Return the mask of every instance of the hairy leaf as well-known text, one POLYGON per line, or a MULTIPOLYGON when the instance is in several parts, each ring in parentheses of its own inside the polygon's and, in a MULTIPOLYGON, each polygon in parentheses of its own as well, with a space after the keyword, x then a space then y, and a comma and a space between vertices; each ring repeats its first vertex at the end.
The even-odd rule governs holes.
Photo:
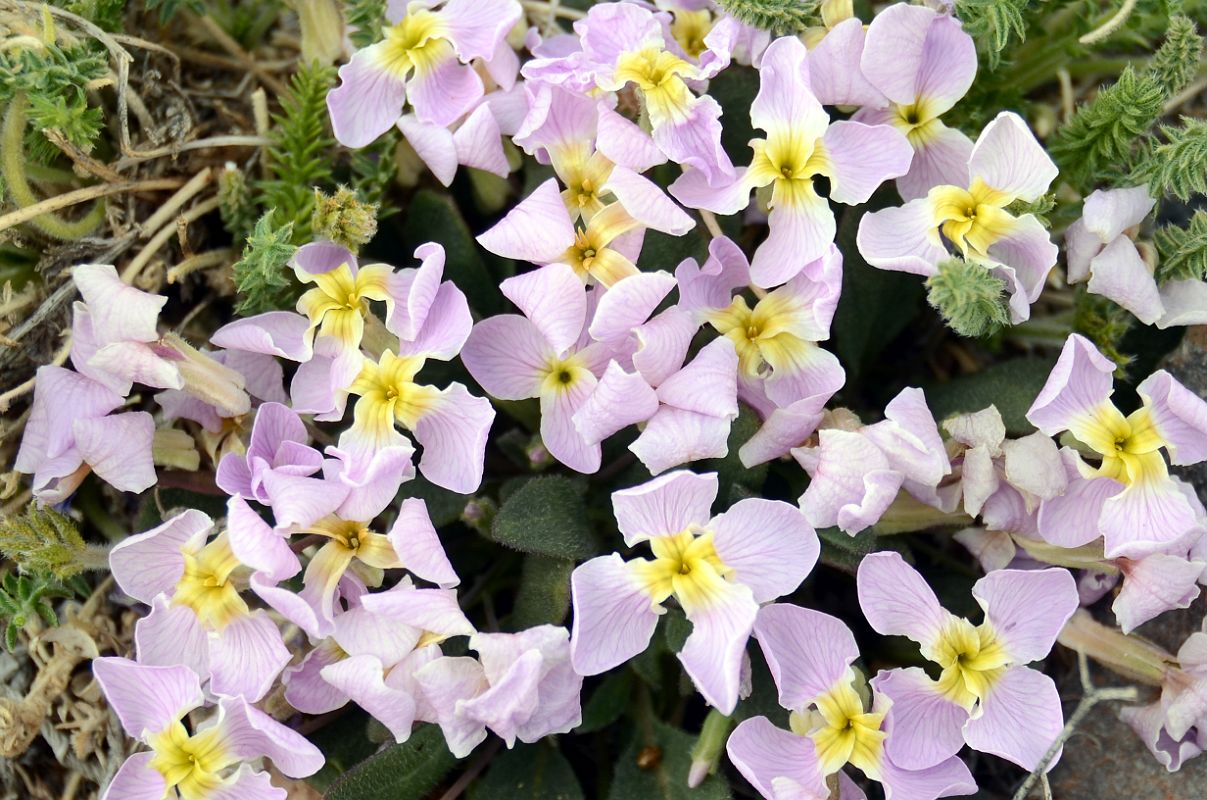
POLYGON ((521 551, 561 559, 583 560, 597 553, 597 545, 587 518, 587 508, 581 484, 562 476, 543 476, 530 479, 512 493, 502 504, 492 526, 492 538, 499 543, 521 551))
POLYGON ((469 791, 469 800, 581 800, 584 796, 571 765, 548 740, 531 745, 519 744, 513 749, 503 752, 493 760, 487 774, 469 791))
POLYGON ((367 759, 346 773, 332 785, 325 796, 326 800, 424 800, 429 792, 451 771, 457 761, 449 751, 439 728, 431 724, 419 726, 407 742, 393 746, 367 759))

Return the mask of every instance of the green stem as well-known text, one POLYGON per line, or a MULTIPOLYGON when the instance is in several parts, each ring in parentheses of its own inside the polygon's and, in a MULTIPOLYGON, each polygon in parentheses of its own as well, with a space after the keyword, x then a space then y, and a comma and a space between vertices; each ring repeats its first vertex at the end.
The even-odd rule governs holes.
MULTIPOLYGON (((10 196, 19 208, 26 208, 40 202, 27 181, 25 166, 24 138, 26 127, 26 113, 27 99, 23 93, 17 93, 13 97, 5 114, 0 135, 0 150, 2 157, 0 165, 10 196)), ((77 240, 92 232, 104 219, 105 205, 103 200, 96 203, 88 214, 78 220, 69 222, 52 213, 45 213, 29 221, 35 228, 54 238, 65 240, 77 240)))

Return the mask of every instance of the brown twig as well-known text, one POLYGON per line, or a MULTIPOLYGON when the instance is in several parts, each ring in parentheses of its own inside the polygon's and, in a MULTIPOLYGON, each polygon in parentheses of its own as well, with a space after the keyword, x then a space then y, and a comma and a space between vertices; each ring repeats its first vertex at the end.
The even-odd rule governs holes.
POLYGON ((155 178, 139 181, 128 181, 86 187, 49 198, 24 208, 18 209, 0 217, 0 232, 25 223, 39 216, 103 197, 117 194, 174 189, 182 185, 184 181, 178 178, 155 178))

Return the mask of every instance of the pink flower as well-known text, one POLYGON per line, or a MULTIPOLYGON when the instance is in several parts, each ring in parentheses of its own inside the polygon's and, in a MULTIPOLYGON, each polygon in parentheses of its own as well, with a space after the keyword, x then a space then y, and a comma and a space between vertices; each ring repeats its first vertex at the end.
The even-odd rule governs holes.
POLYGON ((751 276, 756 286, 772 287, 789 281, 808 264, 824 256, 835 237, 836 223, 828 201, 816 192, 814 178, 820 175, 830 179, 829 199, 848 204, 864 203, 883 181, 906 173, 913 153, 905 136, 890 126, 848 121, 832 122, 810 89, 805 46, 793 36, 775 40, 765 53, 760 71, 760 90, 751 108, 751 122, 768 136, 752 141, 753 158, 749 167, 738 171, 732 181, 709 183, 707 174, 689 170, 670 187, 671 194, 687 206, 730 215, 745 209, 754 190, 771 186, 768 238, 757 248, 751 266, 751 276))
POLYGON ((1086 198, 1081 218, 1068 227, 1065 235, 1068 261, 1068 276, 1070 283, 1087 282, 1087 291, 1107 297, 1134 314, 1141 322, 1163 328, 1175 326, 1207 323, 1207 284, 1193 280, 1170 281, 1158 289, 1150 264, 1144 259, 1133 240, 1135 230, 1150 213, 1155 203, 1145 186, 1095 191, 1086 198))
POLYGON ((900 797, 922 800, 975 793, 977 787, 965 764, 952 753, 920 768, 903 766, 895 757, 894 746, 903 741, 926 738, 928 729, 914 727, 901 718, 894 700, 879 688, 887 672, 872 679, 870 696, 864 676, 851 664, 860 656, 851 631, 837 618, 799 606, 777 604, 761 608, 753 629, 777 686, 780 704, 791 712, 789 730, 779 729, 762 715, 745 720, 732 733, 726 746, 730 760, 766 800, 823 800, 831 796, 828 779, 836 775, 842 796, 863 796, 843 770, 848 764, 883 786, 887 800, 900 797))
POLYGON ((503 739, 510 749, 518 739, 529 744, 551 734, 568 732, 581 723, 580 697, 582 678, 571 668, 567 630, 544 624, 518 633, 477 633, 470 637, 470 647, 479 657, 438 657, 415 671, 414 678, 443 732, 450 751, 458 758, 464 757, 485 738, 487 727, 503 739))
POLYGON ((822 427, 817 445, 792 448, 792 455, 810 475, 811 482, 800 499, 801 506, 812 525, 819 528, 837 526, 852 535, 877 522, 902 488, 923 502, 940 503, 935 489, 952 468, 922 390, 908 387, 886 406, 884 420, 867 426, 822 427))
POLYGON ((1143 405, 1126 417, 1112 404, 1114 364, 1100 354, 1091 342, 1077 334, 1070 335, 1052 372, 1026 417, 1044 433, 1052 436, 1067 430, 1101 461, 1094 467, 1073 451, 1065 451, 1069 486, 1064 494, 1044 501, 1039 514, 1039 533, 1050 542, 1073 548, 1103 536, 1106 557, 1137 557, 1160 550, 1184 537, 1201 535, 1202 506, 1192 491, 1183 491, 1180 480, 1169 474, 1164 448, 1170 464, 1185 465, 1207 460, 1207 404, 1162 370, 1150 375, 1137 388, 1143 405))
MULTIPOLYGON (((342 83, 328 94, 327 102, 336 139, 346 146, 356 148, 370 144, 400 120, 408 100, 420 122, 446 127, 470 110, 484 94, 483 81, 469 62, 479 60, 489 63, 505 49, 505 37, 523 13, 517 0, 448 0, 442 3, 391 4, 387 16, 389 24, 383 40, 357 52, 338 72, 342 83)), ((503 55, 504 63, 515 63, 513 54, 503 55)))
POLYGON ((968 157, 967 168, 957 183, 933 186, 928 193, 901 206, 868 213, 860 221, 857 243, 860 252, 872 267, 927 276, 937 273, 939 263, 950 257, 948 243, 966 259, 982 265, 1006 283, 1013 323, 1026 320, 1059 253, 1044 227, 1032 213, 1016 216, 1006 209, 1017 200, 1031 202, 1042 196, 1058 173, 1056 167, 1020 117, 1011 112, 1002 112, 984 129, 968 157))
POLYGON ((298 665, 285 669, 286 699, 297 709, 312 714, 329 712, 352 700, 382 722, 400 743, 408 738, 415 720, 436 721, 436 712, 428 706, 414 676, 418 669, 442 656, 439 643, 450 636, 473 635, 475 630, 458 607, 455 591, 440 589, 416 589, 406 577, 389 591, 362 595, 354 605, 335 616, 331 637, 321 640, 298 665))
POLYGON ((616 554, 595 558, 577 567, 571 577, 574 618, 570 653, 576 671, 584 675, 600 674, 640 654, 647 646, 667 600, 674 596, 694 626, 679 658, 706 701, 728 715, 737 703, 745 647, 760 605, 795 590, 811 570, 819 555, 818 537, 798 509, 786 503, 761 499, 740 500, 728 511, 712 518, 710 510, 718 489, 717 475, 677 471, 612 495, 618 526, 630 548, 647 541, 655 558, 626 561, 616 554))
POLYGON ((973 143, 959 130, 945 126, 940 119, 966 93, 977 73, 976 45, 956 18, 922 6, 896 3, 876 14, 868 28, 859 63, 863 77, 884 96, 882 102, 869 104, 852 118, 859 122, 892 125, 905 135, 915 153, 908 172, 897 179, 897 187, 905 201, 924 196, 934 186, 964 183, 973 143))
MULTIPOLYGON (((138 662, 154 666, 186 665, 209 683, 211 693, 244 697, 252 703, 264 696, 290 657, 277 626, 263 609, 251 609, 238 589, 239 570, 246 566, 232 548, 232 537, 225 531, 211 539, 213 521, 201 511, 187 510, 147 532, 126 538, 110 552, 110 568, 123 593, 152 607, 149 615, 139 620, 135 630, 138 662)), ((261 560, 272 560, 281 574, 298 571, 297 559, 286 547, 260 554, 261 560)), ((256 515, 236 498, 230 506, 232 519, 243 510, 252 517, 256 515)))
POLYGON ((574 426, 573 417, 596 386, 598 376, 609 358, 608 348, 602 343, 592 342, 588 333, 588 294, 581 280, 565 264, 555 264, 503 281, 501 291, 524 312, 524 316, 508 314, 491 317, 474 326, 461 357, 472 376, 491 395, 502 400, 541 399, 541 437, 550 454, 578 472, 590 473, 599 469, 601 454, 599 444, 587 442, 574 426))
POLYGON ((272 784, 268 774, 251 766, 262 758, 270 758, 275 768, 289 777, 300 778, 314 774, 325 762, 322 753, 302 736, 250 705, 247 699, 238 696, 218 697, 215 713, 198 725, 186 724, 187 714, 206 705, 196 673, 183 666, 150 666, 119 658, 98 658, 91 663, 94 676, 127 734, 150 748, 127 757, 106 789, 102 800, 156 800, 179 796, 191 800, 286 800, 287 791, 272 784))
POLYGON ((857 580, 860 605, 871 626, 882 635, 904 635, 921 645, 922 655, 943 670, 936 681, 919 668, 893 670, 879 677, 876 688, 891 698, 897 727, 927 734, 899 738, 888 744, 888 754, 898 765, 917 769, 933 765, 957 753, 963 744, 1007 759, 1027 770, 1034 770, 1063 727, 1060 699, 1055 685, 1049 677, 1024 665, 1046 657, 1062 628, 1080 604, 1074 579, 1065 569, 1025 570, 997 570, 975 583, 972 594, 986 615, 978 626, 943 609, 925 580, 894 551, 867 555, 858 567, 857 580))
POLYGON ((653 142, 669 160, 699 170, 709 182, 725 181, 733 175, 733 168, 721 145, 720 106, 711 96, 694 94, 690 85, 711 78, 728 64, 732 22, 714 28, 702 41, 707 49, 694 64, 669 50, 665 19, 634 3, 602 3, 591 7, 586 18, 575 23, 579 49, 526 63, 521 72, 530 81, 553 83, 579 93, 618 92, 631 85, 635 89, 647 113, 653 142))
POLYGON ((124 398, 104 384, 79 373, 53 366, 42 366, 36 373, 33 403, 14 464, 15 471, 33 475, 32 491, 42 502, 54 504, 66 500, 91 471, 121 491, 140 493, 154 485, 157 479, 152 459, 152 446, 155 426, 151 415, 145 412, 111 413, 124 405, 124 398))
POLYGON ((469 113, 462 118, 446 125, 424 122, 415 113, 404 114, 397 123, 407 142, 440 182, 446 186, 450 186, 459 166, 466 166, 505 178, 511 172, 504 146, 504 137, 514 136, 528 108, 524 87, 516 85, 486 94, 469 113))

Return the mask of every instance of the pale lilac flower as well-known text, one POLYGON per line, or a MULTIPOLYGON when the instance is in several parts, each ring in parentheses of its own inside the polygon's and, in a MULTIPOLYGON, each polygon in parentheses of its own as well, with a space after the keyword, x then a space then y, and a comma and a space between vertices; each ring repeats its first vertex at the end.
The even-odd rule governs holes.
POLYGON ((654 392, 659 405, 629 449, 637 456, 653 475, 694 460, 724 457, 728 452, 728 438, 732 422, 738 417, 737 388, 738 356, 731 340, 723 337, 706 344, 688 364, 659 384, 654 392))
POLYGON ((1072 450, 1066 450, 1069 490, 1044 502, 1039 513, 1039 532, 1049 542, 1073 548, 1103 536, 1106 557, 1136 557, 1159 550, 1198 530, 1204 510, 1192 491, 1183 491, 1180 480, 1170 475, 1162 447, 1173 465, 1195 464, 1207 458, 1207 405, 1163 370, 1153 373, 1136 388, 1144 404, 1126 417, 1112 402, 1114 364, 1100 353, 1091 342, 1076 333, 1068 338, 1058 361, 1026 417, 1048 436, 1068 431, 1101 461, 1093 467, 1072 450))
POLYGON ((690 309, 718 333, 733 342, 739 358, 738 386, 741 399, 755 406, 785 408, 799 400, 823 394, 830 397, 845 383, 845 374, 837 358, 817 344, 829 338, 830 324, 838 304, 842 282, 842 255, 833 245, 820 258, 806 265, 791 281, 768 293, 761 293, 752 307, 739 291, 750 283, 750 269, 740 250, 728 239, 713 240, 717 251, 730 255, 725 267, 711 257, 702 269, 691 258, 680 264, 675 273, 680 286, 680 308, 690 309))
POLYGON ((945 126, 940 119, 969 90, 978 69, 975 44, 955 17, 920 6, 897 2, 876 15, 868 28, 859 64, 861 73, 870 84, 882 93, 884 102, 867 104, 852 119, 870 124, 891 124, 904 134, 915 152, 908 172, 897 179, 897 188, 905 201, 923 197, 934 185, 964 185, 973 144, 961 131, 945 126))
POLYGON ((14 465, 16 471, 33 475, 32 491, 43 502, 53 504, 66 500, 91 471, 120 491, 140 493, 154 485, 157 479, 152 459, 152 448, 155 426, 151 415, 145 412, 111 413, 124 405, 124 398, 105 385, 77 372, 49 365, 40 367, 36 372, 33 402, 14 465))
POLYGON ((916 728, 899 718, 898 708, 879 686, 884 673, 871 680, 871 693, 861 673, 851 665, 860 655, 851 631, 837 618, 798 606, 778 604, 761 608, 753 629, 779 691, 779 704, 790 711, 790 730, 782 730, 760 715, 743 721, 728 738, 727 753, 736 767, 766 800, 823 800, 831 796, 828 779, 836 775, 840 787, 853 784, 843 770, 848 764, 882 785, 887 799, 923 800, 974 793, 977 787, 967 767, 953 753, 922 767, 906 767, 894 758, 894 746, 903 741, 926 738, 929 728, 916 728))
POLYGON ((580 697, 582 678, 571 668, 567 630, 547 624, 516 633, 478 633, 471 636, 469 646, 479 657, 439 657, 416 670, 413 677, 442 730, 451 753, 461 759, 485 738, 488 728, 512 747, 517 739, 528 744, 552 734, 569 732, 581 723, 580 697))
MULTIPOLYGON (((448 561, 422 498, 407 498, 400 506, 397 518, 386 535, 373 531, 371 521, 382 509, 373 509, 364 518, 344 517, 338 508, 304 524, 296 524, 283 531, 272 529, 255 515, 240 517, 237 526, 232 518, 231 542, 247 552, 287 549, 288 535, 313 535, 324 539, 310 558, 302 579, 302 589, 296 593, 275 584, 294 573, 273 569, 271 564, 254 563, 258 573, 250 580, 253 590, 283 615, 316 640, 331 635, 341 596, 349 590, 346 579, 351 579, 352 586, 379 587, 383 583, 385 569, 404 569, 445 589, 457 585, 460 581, 448 561)), ((296 494, 309 491, 295 480, 289 489, 296 494)), ((305 498, 298 498, 298 505, 305 503, 305 498)))
POLYGON ((84 300, 73 305, 73 331, 71 361, 76 370, 124 397, 129 394, 133 383, 164 389, 182 390, 215 408, 223 417, 232 418, 246 413, 251 407, 243 375, 193 347, 173 332, 160 336, 157 329, 159 312, 167 298, 143 292, 125 283, 112 265, 78 265, 71 275, 84 300))
MULTIPOLYGON (((484 94, 484 83, 470 62, 478 59, 488 63, 507 47, 504 39, 523 13, 517 0, 449 0, 443 3, 416 2, 391 4, 387 14, 388 26, 383 40, 355 53, 350 61, 339 69, 341 83, 328 94, 327 102, 335 137, 346 146, 356 148, 367 146, 398 122, 408 101, 420 122, 445 126, 467 113, 484 94)), ((512 64, 516 56, 512 53, 503 63, 512 64)))
POLYGON ((502 138, 515 135, 527 109, 524 86, 516 85, 509 89, 493 91, 484 96, 472 110, 462 118, 446 125, 423 122, 416 114, 404 114, 397 123, 407 142, 440 182, 446 186, 450 186, 459 166, 466 166, 505 178, 511 173, 502 138))
POLYGON ((1069 283, 1087 282, 1089 292, 1107 297, 1135 315, 1141 322, 1163 328, 1174 326, 1207 323, 1207 285, 1195 280, 1170 281, 1158 289, 1150 263, 1142 256, 1133 239, 1134 231, 1151 212, 1155 204, 1145 186, 1095 191, 1085 199, 1082 216, 1066 230, 1069 283))
POLYGON ((868 263, 877 268, 926 276, 937 274, 939 264, 950 257, 949 246, 970 261, 980 264, 1006 283, 1012 321, 1017 324, 1029 317, 1031 305, 1038 297, 1059 253, 1041 222, 1030 212, 1017 216, 1006 209, 1016 201, 1032 202, 1042 196, 1058 173, 1056 167, 1019 115, 1004 111, 985 127, 968 157, 966 169, 957 183, 933 186, 928 193, 901 206, 868 213, 861 219, 857 236, 858 249, 868 263))
POLYGON ((150 748, 127 757, 102 795, 102 800, 161 800, 179 797, 185 800, 287 800, 287 791, 273 785, 268 774, 255 766, 263 758, 269 758, 277 770, 290 777, 303 778, 316 772, 325 763, 322 753, 304 737, 250 705, 246 697, 219 696, 215 712, 199 724, 185 724, 189 713, 206 705, 197 675, 185 666, 152 666, 109 657, 92 660, 93 674, 128 735, 150 748))
POLYGON ((228 453, 219 463, 215 478, 217 485, 230 495, 239 495, 266 504, 270 502, 265 482, 266 473, 273 472, 301 476, 313 475, 322 468, 323 456, 308 444, 309 436, 302 420, 295 412, 280 403, 264 403, 257 410, 246 452, 242 454, 228 453))
POLYGON ((555 83, 582 94, 619 91, 631 85, 643 101, 654 144, 672 161, 699 170, 711 182, 730 179, 734 170, 721 145, 720 106, 711 96, 694 94, 690 84, 708 79, 728 65, 731 25, 710 31, 703 40, 707 49, 694 64, 670 51, 664 18, 634 3, 605 3, 591 6, 585 19, 575 22, 580 48, 559 56, 533 59, 524 66, 521 73, 531 81, 555 83))
MULTIPOLYGON (((541 399, 541 438, 549 452, 562 463, 580 472, 593 473, 600 467, 601 454, 599 443, 588 443, 574 426, 573 416, 591 393, 609 357, 609 349, 602 343, 592 342, 587 331, 589 319, 588 292, 574 270, 563 264, 554 264, 505 280, 499 288, 525 315, 504 314, 491 317, 476 324, 462 352, 462 360, 474 379, 491 395, 502 400, 541 399)), ((559 207, 562 200, 554 196, 559 207)))
POLYGON ((810 85, 816 97, 825 105, 882 107, 886 101, 882 93, 868 81, 859 64, 866 45, 867 27, 854 14, 853 4, 849 2, 826 2, 821 5, 821 25, 807 28, 801 36, 809 50, 809 69, 810 85))
POLYGON ((759 499, 743 499, 715 518, 710 511, 719 488, 716 473, 700 475, 678 470, 612 496, 616 520, 628 547, 648 541, 654 559, 638 558, 627 562, 615 553, 590 560, 575 569, 571 582, 574 613, 571 655, 575 669, 582 675, 598 674, 624 663, 644 651, 671 596, 680 604, 694 628, 678 658, 707 702, 728 715, 738 700, 745 649, 759 606, 795 590, 810 572, 820 552, 816 534, 797 508, 782 502, 759 499))
MULTIPOLYGON (((127 595, 151 607, 151 613, 138 621, 135 631, 138 662, 155 665, 187 665, 203 679, 208 678, 212 693, 242 696, 253 702, 264 696, 291 656, 275 623, 263 609, 251 609, 240 593, 241 572, 251 572, 232 548, 230 533, 223 531, 211 539, 214 522, 201 511, 189 509, 149 531, 126 538, 110 551, 109 566, 120 588, 127 595)), ((296 557, 283 545, 275 550, 266 548, 257 556, 285 577, 299 569, 296 557)), ((230 504, 232 519, 243 510, 252 517, 256 515, 237 497, 230 504)))
POLYGON ((1046 658, 1063 626, 1080 605, 1075 582, 1067 569, 998 570, 977 581, 971 592, 986 616, 978 626, 943 609, 926 581, 894 551, 868 554, 859 565, 857 580, 860 605, 872 628, 884 635, 905 635, 920 645, 923 656, 943 670, 936 681, 919 668, 893 670, 880 677, 876 687, 891 698, 897 726, 927 734, 893 739, 887 746, 889 756, 899 765, 916 768, 933 765, 957 753, 965 742, 973 749, 1003 757, 1027 770, 1035 769, 1064 726, 1059 695, 1051 678, 1024 665, 1046 658))
POLYGON ((1122 585, 1112 604, 1112 610, 1121 629, 1128 634, 1137 627, 1169 610, 1189 608, 1201 593, 1200 583, 1207 571, 1207 562, 1189 557, 1182 546, 1182 552, 1156 552, 1134 559, 1120 557, 1112 562, 1122 577, 1122 585))
POLYGON ((428 706, 414 679, 414 672, 442 655, 439 644, 450 636, 473 635, 475 630, 460 610, 454 590, 416 588, 405 578, 389 591, 361 596, 358 603, 335 617, 332 635, 318 643, 301 663, 285 671, 286 699, 297 708, 308 713, 326 713, 352 700, 382 722, 400 743, 408 738, 415 720, 435 721, 435 711, 428 706))
POLYGON ((922 389, 906 388, 886 406, 884 420, 870 425, 845 427, 821 427, 817 445, 792 448, 792 455, 810 475, 811 482, 800 499, 801 506, 812 525, 819 528, 837 526, 852 536, 879 520, 902 488, 922 502, 936 503, 936 489, 943 478, 951 472, 951 466, 922 389))
POLYGON ((972 517, 981 516, 990 530, 1033 535, 1037 533, 1036 520, 1041 502, 1060 495, 1067 489, 1067 476, 1060 452, 1051 438, 1039 431, 1018 439, 1007 439, 1005 426, 995 405, 978 412, 961 415, 944 421, 943 426, 956 444, 952 466, 958 470, 960 490, 964 511, 972 517))
POLYGON ((703 172, 689 170, 670 187, 671 194, 686 206, 734 215, 748 206, 752 190, 770 187, 769 237, 755 251, 750 273, 756 285, 771 288, 790 280, 808 264, 824 256, 835 237, 836 222, 828 200, 816 193, 814 176, 830 179, 829 199, 846 204, 864 203, 883 181, 906 173, 913 153, 905 136, 891 126, 847 121, 832 122, 810 88, 805 46, 793 36, 775 40, 765 53, 760 70, 760 90, 751 108, 751 122, 768 136, 751 142, 753 155, 750 167, 738 170, 733 180, 710 187, 703 172))
POLYGON ((1183 762, 1200 754, 1207 746, 1207 629, 1193 633, 1183 642, 1176 655, 1165 662, 1159 700, 1149 705, 1127 707, 1120 710, 1120 717, 1129 724, 1153 754, 1170 772, 1177 771, 1183 762))

